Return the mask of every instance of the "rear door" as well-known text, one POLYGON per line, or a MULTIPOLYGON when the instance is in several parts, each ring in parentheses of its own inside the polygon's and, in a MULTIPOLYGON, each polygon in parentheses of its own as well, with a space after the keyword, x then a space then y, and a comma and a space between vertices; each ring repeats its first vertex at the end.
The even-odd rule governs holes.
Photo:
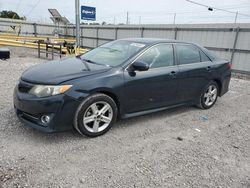
POLYGON ((186 102, 191 101, 198 98, 200 95, 205 86, 209 83, 212 78, 212 73, 214 68, 214 64, 203 51, 196 46, 191 44, 187 44, 177 43, 175 46, 176 55, 178 60, 179 73, 178 76, 179 81, 178 96, 178 101, 181 102, 186 102))
POLYGON ((126 70, 124 71, 125 85, 125 95, 127 99, 125 106, 126 113, 131 113, 146 110, 152 109, 165 106, 175 104, 177 99, 177 86, 178 82, 175 78, 178 73, 178 68, 175 64, 175 60, 173 50, 173 44, 158 44, 145 51, 136 61, 140 61, 144 62, 148 64, 150 68, 146 71, 138 71, 130 72, 126 70))

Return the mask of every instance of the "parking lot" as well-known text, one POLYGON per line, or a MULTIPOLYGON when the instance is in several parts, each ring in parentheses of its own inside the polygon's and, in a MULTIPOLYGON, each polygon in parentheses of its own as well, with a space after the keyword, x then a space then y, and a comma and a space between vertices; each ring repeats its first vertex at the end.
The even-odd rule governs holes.
POLYGON ((38 63, 43 63, 47 60, 37 58, 37 51, 28 49, 11 48, 11 59, 4 61, 0 60, 0 173, 0 187, 136 187, 250 187, 250 81, 232 78, 230 86, 230 90, 226 95, 219 99, 213 108, 208 110, 201 110, 194 107, 183 107, 120 121, 104 136, 93 138, 81 137, 76 131, 52 134, 46 134, 23 126, 15 115, 12 102, 12 96, 13 90, 22 72, 29 67, 38 63))

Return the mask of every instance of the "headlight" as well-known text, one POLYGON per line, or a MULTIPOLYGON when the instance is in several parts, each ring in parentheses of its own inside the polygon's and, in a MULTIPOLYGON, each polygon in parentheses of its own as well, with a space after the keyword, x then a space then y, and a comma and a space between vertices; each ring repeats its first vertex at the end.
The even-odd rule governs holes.
POLYGON ((45 97, 52 96, 65 93, 68 90, 73 86, 71 85, 61 85, 57 86, 49 85, 35 85, 29 92, 29 94, 36 95, 34 96, 41 97, 45 97))

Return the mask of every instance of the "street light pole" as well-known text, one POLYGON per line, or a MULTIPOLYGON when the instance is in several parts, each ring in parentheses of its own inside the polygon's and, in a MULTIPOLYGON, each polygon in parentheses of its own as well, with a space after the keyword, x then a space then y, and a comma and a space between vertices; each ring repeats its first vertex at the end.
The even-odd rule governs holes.
POLYGON ((235 19, 234 23, 236 23, 237 22, 238 12, 237 10, 235 17, 235 19))
POLYGON ((80 5, 79 0, 75 0, 75 14, 76 18, 75 16, 76 30, 76 46, 79 47, 80 45, 80 20, 79 7, 80 5))

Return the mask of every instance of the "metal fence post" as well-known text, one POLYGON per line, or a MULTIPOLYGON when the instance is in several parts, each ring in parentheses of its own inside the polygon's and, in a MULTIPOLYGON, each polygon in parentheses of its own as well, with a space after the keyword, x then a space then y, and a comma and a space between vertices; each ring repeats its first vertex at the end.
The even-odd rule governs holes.
POLYGON ((234 42, 231 54, 230 62, 233 63, 234 56, 237 43, 238 39, 239 31, 240 31, 240 27, 237 27, 235 30, 234 28, 235 34, 234 42))
POLYGON ((115 40, 119 39, 118 38, 118 28, 116 26, 115 31, 115 40))
POLYGON ((34 31, 34 35, 36 38, 37 34, 37 24, 35 23, 33 25, 34 31))
POLYGON ((83 27, 81 27, 80 31, 81 29, 80 36, 80 46, 83 46, 83 27))
POLYGON ((73 37, 76 37, 76 30, 74 25, 73 30, 73 37))
POLYGON ((177 36, 178 28, 176 26, 174 29, 174 39, 177 40, 177 36))
POLYGON ((64 34, 66 36, 68 36, 68 25, 67 23, 65 27, 64 34))
POLYGON ((97 26, 96 31, 96 47, 98 47, 99 41, 99 28, 97 26))
POLYGON ((141 28, 141 38, 145 37, 144 36, 144 29, 146 28, 142 27, 141 28))

